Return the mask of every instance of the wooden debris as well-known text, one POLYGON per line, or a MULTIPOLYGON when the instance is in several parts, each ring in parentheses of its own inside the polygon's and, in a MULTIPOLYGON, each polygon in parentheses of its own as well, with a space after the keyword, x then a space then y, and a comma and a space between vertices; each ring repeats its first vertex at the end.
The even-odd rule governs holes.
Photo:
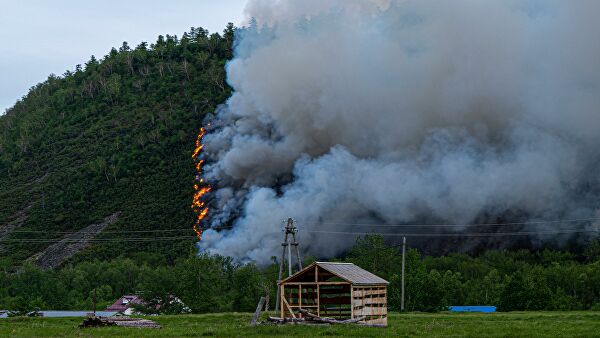
POLYGON ((114 322, 117 326, 126 327, 152 328, 158 328, 156 329, 162 328, 161 325, 160 325, 155 322, 151 320, 138 318, 116 318, 115 317, 114 322))
POLYGON ((308 318, 306 319, 308 320, 331 324, 345 324, 356 323, 365 319, 365 316, 358 317, 356 318, 343 320, 339 320, 334 318, 326 317, 320 317, 304 309, 299 309, 298 311, 308 318))
POLYGON ((113 321, 109 321, 108 318, 104 317, 100 317, 92 316, 94 317, 89 317, 83 320, 85 321, 79 326, 83 328, 90 327, 95 327, 112 326, 116 325, 113 321))
POLYGON ((363 316, 351 319, 339 320, 334 318, 326 317, 321 317, 314 314, 306 310, 302 309, 297 310, 305 317, 301 318, 296 318, 290 317, 286 318, 272 317, 268 317, 268 322, 279 324, 295 324, 318 325, 347 324, 358 323, 366 318, 363 316))
POLYGON ((252 319, 251 324, 252 326, 256 326, 258 318, 263 307, 265 303, 265 297, 261 297, 258 304, 252 319))
POLYGON ((86 318, 80 326, 81 328, 90 327, 117 326, 124 327, 154 328, 160 328, 162 326, 151 320, 139 318, 119 317, 103 317, 91 316, 93 317, 86 318))

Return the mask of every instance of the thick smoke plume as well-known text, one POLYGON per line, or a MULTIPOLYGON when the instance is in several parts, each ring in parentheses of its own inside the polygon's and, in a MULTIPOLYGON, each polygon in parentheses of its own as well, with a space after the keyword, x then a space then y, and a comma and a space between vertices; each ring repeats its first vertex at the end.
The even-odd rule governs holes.
MULTIPOLYGON (((598 43, 600 2, 593 0, 564 1, 382 0, 290 0, 268 1, 251 0, 246 8, 251 24, 238 32, 235 58, 227 65, 228 81, 235 91, 229 101, 215 113, 214 129, 206 136, 206 149, 212 162, 207 168, 207 177, 219 187, 214 196, 213 225, 233 224, 232 231, 206 231, 202 249, 264 264, 280 250, 282 218, 295 217, 300 228, 301 243, 312 253, 321 256, 336 255, 354 243, 353 236, 328 236, 310 231, 400 231, 393 228, 330 226, 322 223, 371 223, 388 224, 438 222, 460 224, 476 222, 581 218, 596 217, 600 202, 600 47, 598 43)), ((557 224, 523 228, 528 231, 573 228, 573 224, 557 224)), ((536 236, 536 240, 554 240, 547 236, 536 236)), ((431 231, 467 231, 458 228, 431 231)))

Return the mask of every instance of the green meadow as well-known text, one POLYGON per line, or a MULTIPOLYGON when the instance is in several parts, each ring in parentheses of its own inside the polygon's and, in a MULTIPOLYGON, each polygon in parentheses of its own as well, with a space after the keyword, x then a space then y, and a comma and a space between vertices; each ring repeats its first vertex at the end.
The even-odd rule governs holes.
POLYGON ((252 328, 249 324, 251 313, 231 313, 148 317, 162 325, 163 329, 122 328, 118 327, 92 328, 78 328, 83 318, 20 318, 0 319, 0 337, 202 337, 206 336, 225 337, 253 337, 274 336, 297 337, 332 336, 343 337, 589 337, 600 336, 600 312, 517 312, 486 314, 426 313, 390 314, 388 328, 374 328, 351 325, 320 326, 306 325, 260 325, 252 328))

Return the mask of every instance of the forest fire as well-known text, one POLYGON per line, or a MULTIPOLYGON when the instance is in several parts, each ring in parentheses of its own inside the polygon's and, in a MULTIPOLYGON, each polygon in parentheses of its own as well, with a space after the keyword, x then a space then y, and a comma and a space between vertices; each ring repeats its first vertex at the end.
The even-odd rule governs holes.
POLYGON ((194 185, 194 195, 191 207, 196 215, 196 218, 193 229, 200 241, 202 238, 202 231, 201 222, 207 215, 209 210, 203 198, 211 189, 210 185, 206 184, 202 176, 202 166, 205 161, 201 157, 203 147, 202 140, 206 132, 205 128, 200 128, 200 131, 197 137, 194 151, 192 157, 195 163, 196 173, 194 185))

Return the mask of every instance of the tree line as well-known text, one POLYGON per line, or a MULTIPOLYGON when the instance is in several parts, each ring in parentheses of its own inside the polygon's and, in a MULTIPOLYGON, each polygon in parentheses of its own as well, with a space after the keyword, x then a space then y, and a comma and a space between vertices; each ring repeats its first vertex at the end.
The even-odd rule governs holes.
MULTIPOLYGON (((142 292, 148 299, 167 299, 173 296, 180 298, 193 313, 240 311, 253 311, 260 296, 268 294, 273 308, 278 267, 277 262, 265 267, 236 263, 230 258, 214 255, 190 253, 189 257, 181 258, 170 264, 158 261, 149 254, 130 258, 119 258, 108 261, 93 260, 69 265, 57 270, 42 270, 28 263, 16 271, 0 265, 0 309, 28 308, 74 310, 91 310, 95 292, 99 310, 111 304, 122 295, 142 292)), ((546 249, 541 251, 489 251, 477 257, 461 254, 453 254, 441 257, 423 256, 415 249, 406 250, 406 311, 441 311, 452 305, 496 305, 500 311, 529 310, 600 310, 600 243, 592 240, 581 254, 546 249)), ((359 239, 342 260, 353 263, 389 280, 388 303, 391 310, 399 310, 401 299, 401 254, 396 246, 387 245, 381 236, 373 235, 359 239)), ((308 257, 305 263, 309 263, 315 259, 308 257)))

